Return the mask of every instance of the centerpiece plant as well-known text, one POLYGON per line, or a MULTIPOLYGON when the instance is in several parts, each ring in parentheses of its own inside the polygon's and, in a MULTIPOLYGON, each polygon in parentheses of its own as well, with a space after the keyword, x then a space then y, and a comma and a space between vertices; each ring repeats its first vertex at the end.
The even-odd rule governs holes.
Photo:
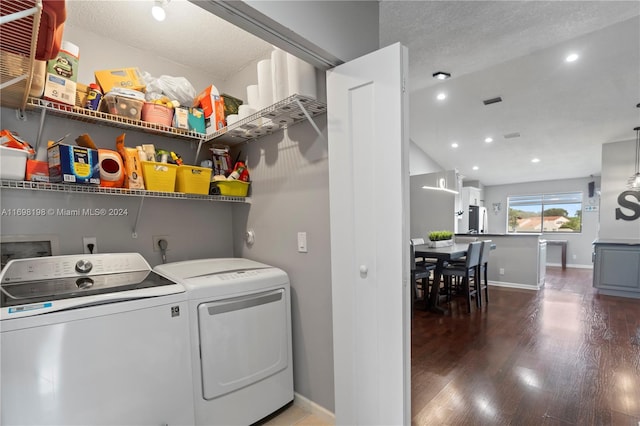
POLYGON ((433 231, 428 234, 429 242, 430 247, 443 247, 453 245, 453 232, 446 230, 439 231, 433 231))

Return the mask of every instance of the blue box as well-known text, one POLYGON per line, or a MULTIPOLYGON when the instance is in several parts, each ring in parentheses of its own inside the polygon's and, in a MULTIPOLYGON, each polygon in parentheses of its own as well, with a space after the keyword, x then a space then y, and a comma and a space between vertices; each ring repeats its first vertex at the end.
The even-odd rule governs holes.
POLYGON ((79 184, 85 184, 100 185, 100 170, 98 158, 98 151, 93 149, 83 147, 61 144, 57 144, 48 148, 47 153, 49 168, 49 182, 55 183, 59 182, 79 184))
POLYGON ((189 108, 189 112, 188 119, 189 130, 204 134, 206 132, 205 125, 205 119, 203 111, 201 108, 189 108))

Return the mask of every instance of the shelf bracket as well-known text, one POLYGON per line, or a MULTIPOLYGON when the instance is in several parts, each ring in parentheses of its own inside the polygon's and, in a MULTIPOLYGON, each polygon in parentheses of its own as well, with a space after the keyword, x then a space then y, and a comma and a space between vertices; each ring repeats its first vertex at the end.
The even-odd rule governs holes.
POLYGON ((39 126, 36 142, 36 156, 38 152, 39 154, 40 148, 41 146, 43 129, 46 116, 46 111, 47 110, 43 109, 41 110, 39 126))
POLYGON ((143 203, 145 198, 143 195, 140 199, 140 203, 138 209, 134 225, 132 231, 132 237, 133 239, 137 239, 138 235, 137 234, 137 229, 141 215, 142 211, 143 203))
POLYGON ((320 137, 322 139, 326 142, 328 142, 327 140, 316 124, 312 117, 304 107, 300 100, 296 98, 295 101, 298 106, 302 111, 305 115, 307 119, 320 137))
POLYGON ((205 141, 205 139, 200 139, 198 142, 198 146, 196 152, 193 164, 197 166, 198 165, 197 160, 201 150, 202 145, 205 141))
POLYGON ((24 109, 16 109, 16 118, 21 121, 26 121, 27 119, 24 109))

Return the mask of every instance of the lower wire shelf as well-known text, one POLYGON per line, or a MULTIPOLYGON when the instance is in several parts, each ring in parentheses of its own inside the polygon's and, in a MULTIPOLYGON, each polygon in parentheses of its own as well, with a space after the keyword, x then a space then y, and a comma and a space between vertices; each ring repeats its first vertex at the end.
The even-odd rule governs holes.
POLYGON ((247 197, 216 195, 206 195, 171 192, 149 191, 145 190, 118 188, 113 188, 85 185, 79 185, 60 183, 52 183, 29 181, 0 180, 0 189, 14 189, 46 191, 70 193, 97 194, 123 196, 146 197, 172 199, 182 199, 208 201, 233 202, 238 203, 251 203, 251 199, 247 197))

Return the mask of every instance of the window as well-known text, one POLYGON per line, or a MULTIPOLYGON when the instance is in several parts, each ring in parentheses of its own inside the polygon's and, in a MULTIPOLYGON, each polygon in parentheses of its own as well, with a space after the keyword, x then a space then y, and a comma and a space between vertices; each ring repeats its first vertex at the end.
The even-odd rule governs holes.
POLYGON ((512 233, 581 233, 582 213, 582 192, 573 193, 563 193, 517 196, 509 196, 507 200, 508 204, 508 215, 507 232, 512 233))

